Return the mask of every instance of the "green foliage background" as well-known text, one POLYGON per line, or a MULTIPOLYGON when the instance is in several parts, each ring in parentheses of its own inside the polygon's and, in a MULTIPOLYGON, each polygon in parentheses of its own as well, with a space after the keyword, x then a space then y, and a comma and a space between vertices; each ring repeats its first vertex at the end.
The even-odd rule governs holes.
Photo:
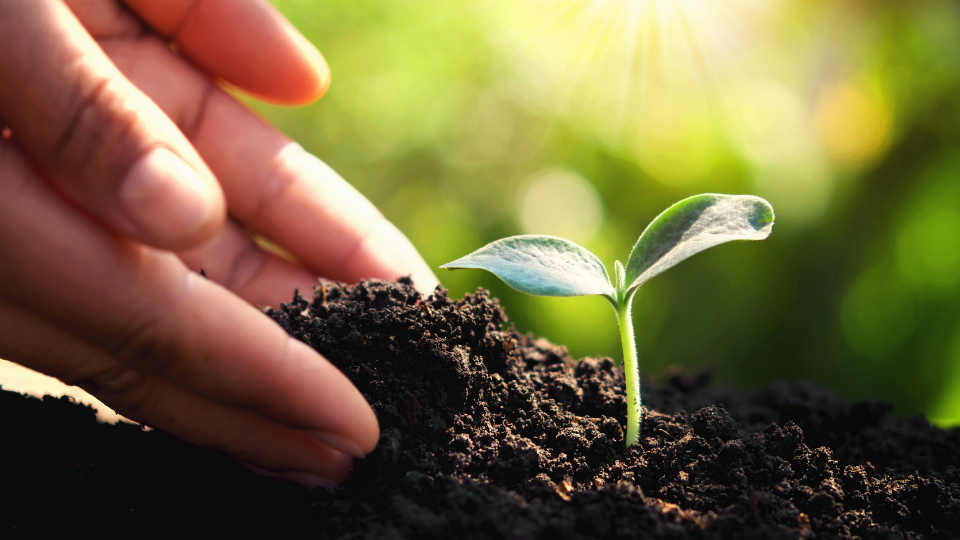
MULTIPOLYGON (((406 232, 434 268, 501 236, 530 232, 567 234, 607 262, 625 258, 638 234, 659 211, 680 198, 699 192, 753 193, 768 198, 779 212, 773 235, 763 243, 735 243, 704 253, 648 283, 637 296, 635 312, 641 370, 658 377, 671 365, 691 369, 714 365, 718 378, 747 387, 788 376, 817 380, 850 397, 891 400, 906 412, 922 412, 943 423, 960 423, 960 9, 956 2, 686 0, 680 3, 649 0, 484 0, 456 2, 278 0, 273 3, 324 52, 333 72, 333 85, 322 101, 295 110, 256 104, 262 114, 349 179, 406 232), (535 185, 560 186, 561 196, 537 206, 535 185), (531 230, 539 225, 571 230, 531 230), (595 218, 577 225, 580 214, 595 218)), ((619 355, 613 312, 602 298, 549 299, 523 296, 481 271, 440 272, 439 276, 455 297, 482 285, 499 297, 516 326, 566 345, 574 355, 619 355)))

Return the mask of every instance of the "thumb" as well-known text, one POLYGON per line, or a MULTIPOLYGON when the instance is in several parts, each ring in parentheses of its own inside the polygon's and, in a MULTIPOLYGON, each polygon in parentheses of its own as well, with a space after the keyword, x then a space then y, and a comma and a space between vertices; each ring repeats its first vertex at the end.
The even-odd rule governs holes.
POLYGON ((0 116, 12 130, 14 140, 61 192, 116 231, 160 248, 185 249, 208 239, 225 220, 225 202, 216 179, 178 128, 157 106, 122 75, 61 0, 35 0, 30 2, 0 1, 0 45, 4 50, 0 63, 0 101, 0 116))

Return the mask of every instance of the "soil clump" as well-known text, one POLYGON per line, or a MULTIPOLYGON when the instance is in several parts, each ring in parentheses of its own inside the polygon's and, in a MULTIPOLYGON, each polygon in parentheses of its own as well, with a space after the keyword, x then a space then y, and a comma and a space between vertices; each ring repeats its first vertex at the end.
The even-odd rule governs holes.
POLYGON ((643 380, 644 413, 639 445, 624 449, 625 396, 622 370, 609 358, 572 359, 562 347, 512 329, 497 301, 481 290, 455 302, 442 289, 425 299, 405 280, 394 282, 368 281, 352 286, 321 280, 310 299, 300 296, 266 315, 335 363, 371 402, 381 425, 378 449, 357 464, 351 478, 337 490, 309 489, 255 476, 226 457, 129 424, 97 424, 92 410, 63 399, 37 399, 0 391, 2 481, 0 491, 0 529, 6 539, 64 530, 92 530, 107 538, 209 532, 218 534, 295 533, 317 538, 551 538, 785 538, 830 537, 897 538, 960 538, 960 430, 940 430, 918 417, 893 417, 890 405, 870 401, 849 402, 807 382, 778 382, 749 393, 710 382, 709 375, 672 375, 659 384, 643 380))

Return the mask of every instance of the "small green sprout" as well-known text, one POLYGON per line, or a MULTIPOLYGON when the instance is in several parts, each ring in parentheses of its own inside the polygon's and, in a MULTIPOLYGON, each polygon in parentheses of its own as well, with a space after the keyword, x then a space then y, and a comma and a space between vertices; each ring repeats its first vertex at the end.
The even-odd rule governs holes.
POLYGON ((627 425, 626 446, 630 447, 638 442, 641 411, 639 376, 631 307, 632 300, 638 288, 650 279, 693 255, 714 246, 733 240, 763 240, 771 233, 774 221, 773 208, 765 199, 750 195, 700 194, 683 199, 666 209, 649 224, 635 243, 625 266, 619 260, 614 263, 615 281, 611 282, 606 269, 597 256, 577 244, 558 237, 543 235, 519 235, 496 240, 465 256, 440 267, 446 269, 482 269, 491 272, 511 287, 523 293, 545 296, 567 296, 600 295, 609 300, 615 310, 620 333, 626 382, 627 406, 627 425))

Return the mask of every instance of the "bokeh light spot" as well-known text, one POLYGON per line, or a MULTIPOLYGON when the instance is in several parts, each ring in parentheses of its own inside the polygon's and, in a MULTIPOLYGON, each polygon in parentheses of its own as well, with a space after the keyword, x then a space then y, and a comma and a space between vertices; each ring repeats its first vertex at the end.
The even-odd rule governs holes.
POLYGON ((680 99, 663 95, 649 101, 644 108, 637 127, 637 159, 644 171, 656 180, 668 185, 686 186, 704 178, 712 171, 718 159, 721 148, 712 121, 712 116, 701 98, 680 99))
POLYGON ((767 165, 788 162, 792 163, 802 159, 813 135, 802 103, 798 96, 784 85, 768 80, 757 80, 740 85, 725 100, 728 121, 739 150, 752 164, 767 165))
POLYGON ((839 165, 857 167, 871 163, 887 148, 891 134, 892 114, 890 104, 881 91, 872 86, 851 81, 841 81, 825 89, 818 99, 816 109, 816 120, 823 144, 831 158, 839 165))
POLYGON ((531 234, 549 234, 583 242, 589 240, 599 229, 603 220, 603 206, 598 193, 591 183, 584 177, 572 171, 563 169, 555 169, 539 173, 529 179, 520 193, 518 204, 519 219, 523 232, 531 234))
POLYGON ((834 193, 833 177, 829 168, 818 156, 812 155, 808 159, 793 166, 784 166, 775 164, 755 167, 753 175, 755 191, 769 200, 775 208, 782 226, 800 226, 816 223, 826 210, 834 193))
POLYGON ((731 133, 731 138, 740 154, 752 165, 756 188, 775 205, 778 214, 789 223, 810 223, 822 215, 834 192, 832 175, 816 139, 817 135, 808 111, 796 91, 774 80, 756 79, 735 86, 724 98, 726 122, 731 133))

